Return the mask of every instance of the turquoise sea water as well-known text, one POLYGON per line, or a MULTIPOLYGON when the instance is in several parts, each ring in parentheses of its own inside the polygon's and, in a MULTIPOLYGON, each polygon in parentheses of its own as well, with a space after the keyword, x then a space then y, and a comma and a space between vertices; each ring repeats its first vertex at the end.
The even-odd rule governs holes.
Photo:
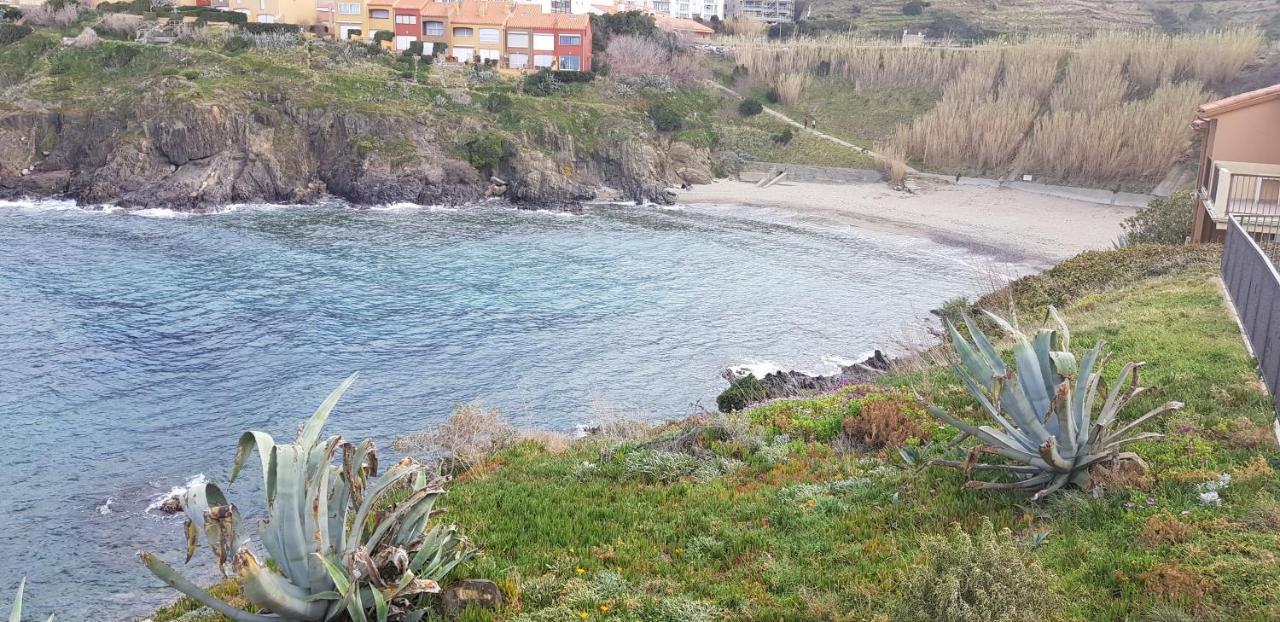
MULTIPOLYGON (((767 212, 591 206, 580 216, 489 207, 454 210, 408 207, 362 211, 346 207, 250 208, 190 218, 158 210, 136 215, 84 211, 59 203, 0 203, 0 558, 0 604, 26 575, 28 615, 71 621, 133 619, 174 598, 137 563, 136 551, 149 548, 174 561, 182 549, 181 522, 146 510, 157 497, 197 475, 225 481, 237 434, 251 428, 288 438, 328 391, 353 370, 362 375, 330 420, 329 431, 353 438, 374 436, 385 448, 396 433, 425 428, 445 418, 455 403, 477 400, 499 408, 519 425, 569 431, 607 410, 660 420, 689 414, 699 404, 713 409, 721 369, 743 363, 820 371, 895 340, 904 326, 946 299, 979 290, 984 257, 921 239, 829 227, 767 212)), ((196 576, 213 578, 204 551, 192 563, 196 576)), ((232 488, 238 500, 255 494, 251 482, 232 488)))

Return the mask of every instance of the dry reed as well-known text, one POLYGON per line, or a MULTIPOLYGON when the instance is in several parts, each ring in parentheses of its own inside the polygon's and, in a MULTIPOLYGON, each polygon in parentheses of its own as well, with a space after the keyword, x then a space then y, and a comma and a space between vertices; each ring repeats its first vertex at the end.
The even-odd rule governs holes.
POLYGON ((793 73, 781 77, 775 84, 775 88, 782 102, 789 105, 795 104, 799 102, 803 93, 809 86, 811 82, 811 76, 807 73, 793 73))

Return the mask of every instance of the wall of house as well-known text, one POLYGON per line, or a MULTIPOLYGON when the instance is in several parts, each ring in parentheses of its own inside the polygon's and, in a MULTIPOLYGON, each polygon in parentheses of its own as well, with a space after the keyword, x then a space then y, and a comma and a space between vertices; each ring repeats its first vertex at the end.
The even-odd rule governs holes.
POLYGON ((1274 99, 1217 116, 1210 153, 1210 157, 1216 161, 1251 162, 1269 164, 1280 164, 1280 99, 1274 99))

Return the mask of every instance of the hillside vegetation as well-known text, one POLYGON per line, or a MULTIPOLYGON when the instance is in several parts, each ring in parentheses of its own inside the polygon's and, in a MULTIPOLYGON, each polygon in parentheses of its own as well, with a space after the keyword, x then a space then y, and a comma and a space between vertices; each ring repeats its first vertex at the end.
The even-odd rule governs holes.
POLYGON ((1256 62, 1264 44, 1257 30, 1239 30, 1196 35, 1104 34, 1081 40, 1049 36, 1011 45, 988 45, 969 48, 905 48, 843 36, 806 37, 781 42, 733 41, 734 57, 747 69, 747 83, 793 93, 782 100, 793 113, 817 114, 829 132, 847 139, 881 143, 885 152, 903 155, 925 169, 944 173, 998 177, 1028 173, 1051 181, 1131 189, 1149 189, 1175 165, 1189 156, 1193 134, 1189 124, 1196 107, 1226 91, 1244 68, 1256 62))
POLYGON ((1271 0, 931 0, 915 15, 903 14, 909 0, 812 0, 806 13, 810 22, 831 32, 852 31, 865 35, 898 37, 904 29, 939 36, 950 34, 964 39, 980 33, 1044 35, 1049 34, 1087 35, 1100 31, 1159 29, 1168 32, 1194 32, 1248 26, 1269 27, 1280 34, 1280 21, 1271 0))

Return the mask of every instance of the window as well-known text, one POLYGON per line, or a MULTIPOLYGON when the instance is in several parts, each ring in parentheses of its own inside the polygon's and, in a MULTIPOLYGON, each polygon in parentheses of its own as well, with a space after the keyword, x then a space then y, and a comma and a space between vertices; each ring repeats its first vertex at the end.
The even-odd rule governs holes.
POLYGON ((411 44, 415 39, 411 36, 395 36, 395 46, 397 50, 402 51, 408 50, 411 44))
POLYGON ((572 12, 571 0, 551 0, 551 13, 567 14, 572 12))
POLYGON ((554 36, 550 34, 534 34, 533 39, 533 48, 536 50, 546 50, 544 51, 554 50, 554 36))
POLYGON ((533 64, 537 68, 550 68, 554 63, 554 56, 550 55, 535 55, 533 64))
POLYGON ((529 48, 529 33, 525 32, 508 32, 507 39, 507 46, 517 48, 529 48))
POLYGON ((501 51, 492 49, 481 49, 477 51, 477 55, 481 60, 490 61, 499 61, 501 58, 501 51))
POLYGON ((563 35, 559 35, 559 44, 563 46, 580 46, 582 43, 582 37, 579 35, 563 35))
POLYGON ((354 15, 359 15, 361 11, 360 4, 358 3, 339 3, 337 6, 339 14, 354 15))
POLYGON ((580 71, 581 69, 580 57, 576 56, 560 56, 560 62, 559 69, 567 71, 580 71))
POLYGON ((424 34, 430 36, 443 36, 445 33, 444 23, 439 21, 428 21, 424 23, 424 34))
POLYGON ((462 37, 469 38, 474 36, 474 32, 472 28, 466 27, 454 27, 453 30, 453 37, 462 37))
POLYGON ((257 23, 275 23, 275 16, 267 14, 260 14, 257 18, 257 23))
POLYGON ((397 14, 395 18, 395 23, 399 24, 403 24, 412 25, 417 24, 417 16, 411 15, 397 14))
POLYGON ((372 19, 390 19, 390 11, 387 9, 371 9, 368 16, 372 19))
POLYGON ((522 54, 517 53, 509 55, 509 67, 513 69, 521 69, 528 66, 529 58, 527 54, 522 54))
POLYGON ((484 44, 497 45, 501 43, 501 30, 494 28, 483 28, 479 30, 479 43, 484 44))

